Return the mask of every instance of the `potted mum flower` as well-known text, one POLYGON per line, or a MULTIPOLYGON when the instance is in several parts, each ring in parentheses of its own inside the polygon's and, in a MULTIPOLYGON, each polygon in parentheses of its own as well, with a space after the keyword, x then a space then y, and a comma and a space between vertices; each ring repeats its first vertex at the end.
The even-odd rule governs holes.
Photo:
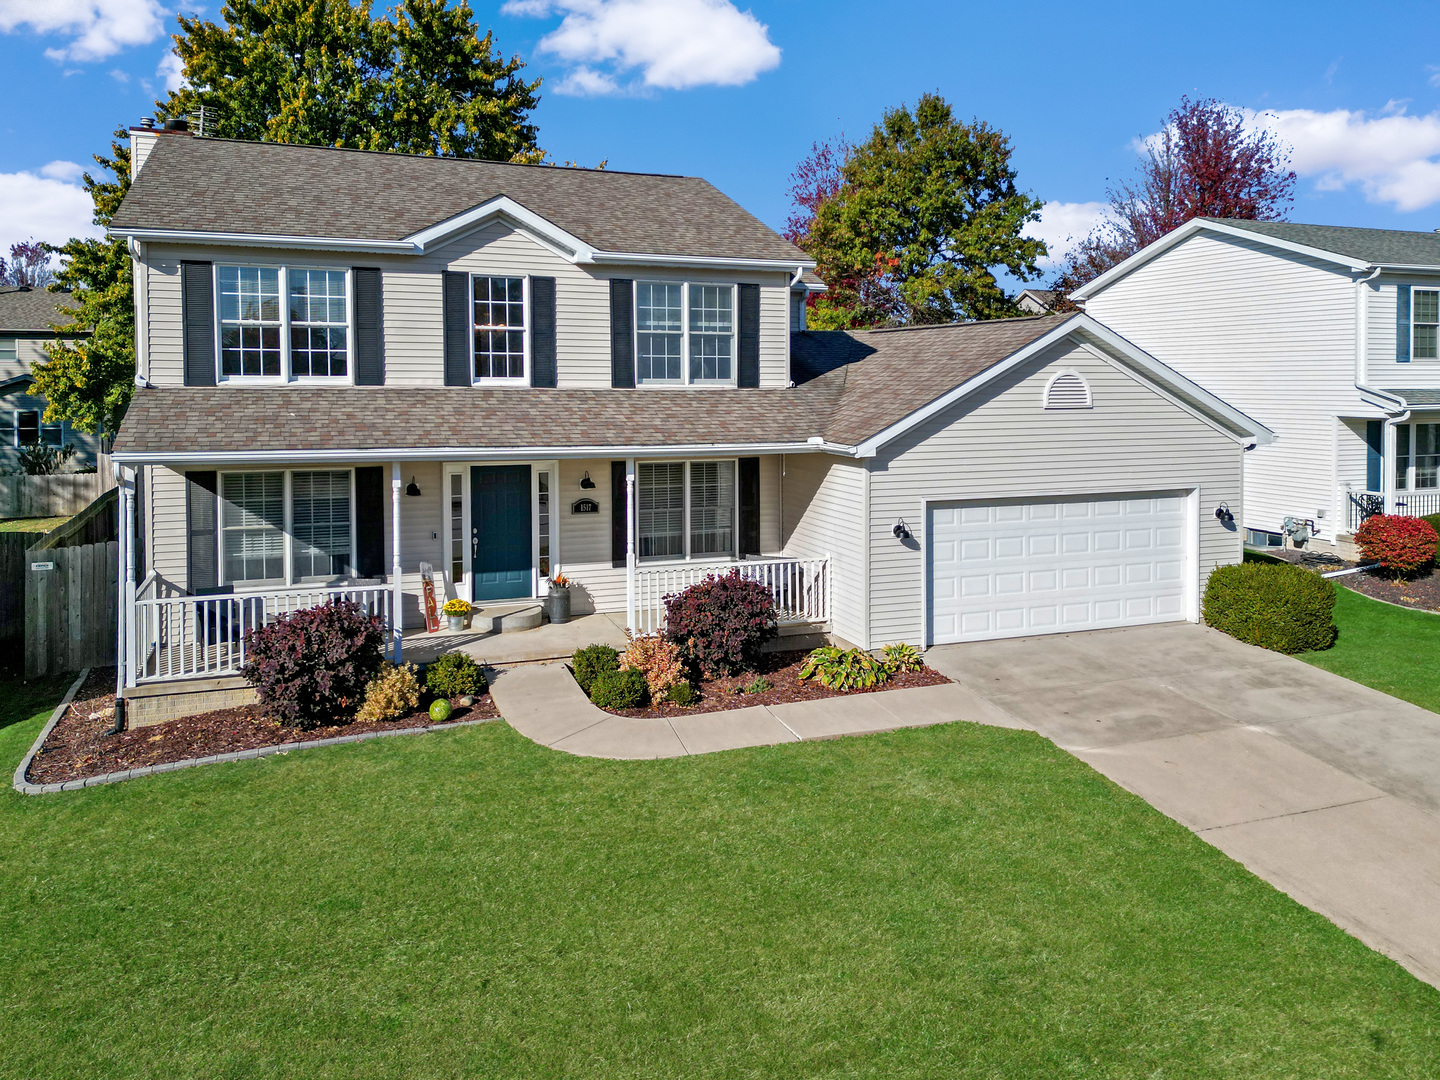
POLYGON ((466 623, 473 611, 472 605, 468 601, 458 598, 447 601, 443 606, 442 611, 447 617, 450 631, 458 631, 464 629, 466 623))
POLYGON ((570 581, 563 574, 558 572, 549 581, 549 588, 545 603, 545 612, 551 623, 558 624, 568 622, 570 615, 570 595, 569 591, 570 581))

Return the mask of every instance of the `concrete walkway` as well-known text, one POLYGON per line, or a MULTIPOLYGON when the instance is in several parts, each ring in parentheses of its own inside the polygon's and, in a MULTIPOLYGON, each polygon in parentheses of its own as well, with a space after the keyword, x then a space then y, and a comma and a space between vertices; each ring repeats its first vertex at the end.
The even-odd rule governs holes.
POLYGON ((1241 644, 1214 630, 1185 623, 1163 626, 938 647, 927 653, 928 662, 1025 726, 1038 731, 1195 832, 1263 878, 1432 984, 1440 987, 1440 716, 1293 659, 1241 644))
POLYGON ((590 703, 564 664, 521 665, 496 671, 491 692, 499 712, 518 732, 543 745, 577 755, 620 759, 652 759, 914 727, 963 720, 1013 727, 1024 725, 969 688, 955 683, 779 705, 759 706, 667 719, 633 719, 606 713, 590 703))

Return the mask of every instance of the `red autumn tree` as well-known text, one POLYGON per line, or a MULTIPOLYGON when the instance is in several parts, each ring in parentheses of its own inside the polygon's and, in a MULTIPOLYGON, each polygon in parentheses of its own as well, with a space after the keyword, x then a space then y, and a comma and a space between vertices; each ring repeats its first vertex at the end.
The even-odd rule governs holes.
POLYGON ((18 242, 11 245, 9 262, 0 258, 0 284, 38 289, 48 286, 55 279, 50 263, 50 250, 47 244, 32 239, 26 242, 18 242))
POLYGON ((1288 168, 1290 149, 1271 132, 1247 127, 1243 111, 1212 98, 1193 102, 1187 97, 1167 116, 1161 132, 1144 143, 1136 178, 1107 189, 1111 217, 1071 250, 1051 286, 1062 297, 1189 220, 1200 216, 1284 221, 1292 202, 1297 175, 1288 168))

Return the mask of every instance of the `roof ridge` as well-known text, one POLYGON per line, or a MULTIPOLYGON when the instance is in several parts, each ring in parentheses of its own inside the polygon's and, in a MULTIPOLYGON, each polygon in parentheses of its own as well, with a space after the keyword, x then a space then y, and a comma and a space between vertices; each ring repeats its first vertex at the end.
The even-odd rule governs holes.
POLYGON ((1440 230, 1413 230, 1389 228, 1376 226, 1341 225, 1310 222, 1302 222, 1237 218, 1222 218, 1205 216, 1200 219, 1244 227, 1250 225, 1273 225, 1373 233, 1388 233, 1405 236, 1428 237, 1436 237, 1440 230))

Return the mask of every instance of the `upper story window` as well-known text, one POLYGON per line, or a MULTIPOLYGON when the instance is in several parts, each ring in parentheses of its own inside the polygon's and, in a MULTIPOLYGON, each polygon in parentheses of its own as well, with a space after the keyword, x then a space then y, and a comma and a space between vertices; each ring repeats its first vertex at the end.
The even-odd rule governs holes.
POLYGON ((477 276, 472 277, 473 339, 474 377, 476 381, 524 382, 527 378, 526 278, 520 277, 477 276))
POLYGON ((10 337, 0 337, 0 364, 16 362, 18 358, 16 338, 10 337))
POLYGON ((735 380, 735 286, 698 283, 637 282, 635 286, 636 374, 637 384, 733 384, 735 380))
POLYGON ((218 304, 220 379, 348 378, 349 372, 349 325, 348 274, 346 270, 236 265, 216 266, 218 304))
POLYGON ((1436 347, 1440 345, 1440 298, 1440 291, 1415 289, 1413 294, 1412 339, 1412 354, 1415 359, 1436 359, 1440 354, 1436 347))

